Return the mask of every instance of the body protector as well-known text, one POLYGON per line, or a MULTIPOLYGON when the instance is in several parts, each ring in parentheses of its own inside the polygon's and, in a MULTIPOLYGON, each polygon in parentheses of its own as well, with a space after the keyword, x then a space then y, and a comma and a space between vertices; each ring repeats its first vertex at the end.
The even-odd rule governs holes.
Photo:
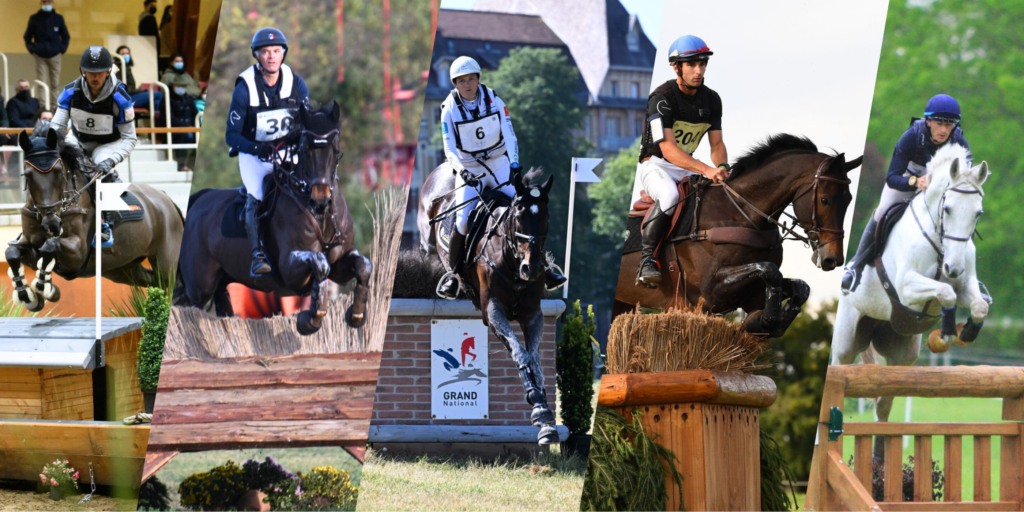
POLYGON ((277 140, 287 135, 293 122, 298 102, 306 100, 294 94, 296 77, 288 65, 282 64, 280 69, 279 88, 277 95, 268 90, 256 64, 247 68, 236 79, 236 85, 241 82, 245 83, 249 94, 249 103, 242 133, 249 140, 260 142, 277 140))
POLYGON ((72 131, 80 142, 106 144, 123 139, 118 126, 125 124, 131 124, 134 120, 134 111, 130 96, 125 87, 117 78, 111 75, 96 98, 89 98, 88 86, 85 82, 84 77, 80 77, 64 88, 58 99, 58 112, 53 120, 58 121, 60 110, 64 110, 70 118, 72 131))
POLYGON ((671 128, 675 138, 676 145, 685 152, 692 155, 708 131, 721 130, 722 104, 719 94, 702 84, 693 96, 686 95, 681 92, 675 80, 669 80, 655 89, 649 96, 647 114, 648 118, 644 129, 639 160, 643 161, 652 156, 665 158, 658 144, 664 139, 663 128, 671 128))
POLYGON ((472 102, 466 102, 455 89, 442 104, 441 127, 446 159, 456 171, 475 165, 477 161, 490 159, 507 153, 510 163, 519 164, 518 145, 506 105, 487 87, 481 84, 476 99, 472 102))

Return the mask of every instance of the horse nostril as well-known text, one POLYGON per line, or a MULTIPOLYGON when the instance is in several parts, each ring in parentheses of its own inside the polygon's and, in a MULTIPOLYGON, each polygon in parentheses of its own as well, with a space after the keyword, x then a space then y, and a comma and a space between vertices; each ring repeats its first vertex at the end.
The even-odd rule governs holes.
POLYGON ((833 268, 836 264, 836 263, 834 258, 828 257, 830 258, 825 258, 823 261, 823 265, 828 266, 832 266, 833 268))

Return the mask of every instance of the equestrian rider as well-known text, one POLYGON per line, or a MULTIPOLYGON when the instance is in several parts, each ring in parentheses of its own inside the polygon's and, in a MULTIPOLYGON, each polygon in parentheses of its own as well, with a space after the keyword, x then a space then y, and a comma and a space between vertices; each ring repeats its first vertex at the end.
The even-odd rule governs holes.
POLYGON ((957 100, 947 94, 938 94, 928 101, 924 111, 924 119, 915 119, 896 144, 879 204, 864 230, 855 256, 850 260, 842 279, 842 293, 847 294, 856 289, 864 266, 875 257, 875 234, 878 222, 892 205, 912 199, 919 190, 924 191, 928 185, 927 165, 939 148, 949 143, 961 145, 968 149, 968 159, 972 159, 968 143, 960 126, 961 110, 957 100))
POLYGON ((676 206, 680 201, 677 184, 695 173, 702 175, 718 184, 729 176, 728 157, 722 134, 722 103, 718 94, 704 84, 704 77, 709 59, 713 54, 703 40, 693 35, 684 35, 670 45, 668 59, 677 77, 657 87, 649 96, 647 113, 648 117, 641 143, 638 173, 643 188, 655 203, 642 227, 642 257, 636 283, 649 287, 657 287, 662 278, 660 266, 654 251, 671 224, 676 206), (707 165, 691 156, 707 132, 711 147, 711 160, 717 167, 707 165))
MULTIPOLYGON (((63 88, 58 99, 58 108, 50 124, 67 143, 81 147, 96 165, 96 171, 100 174, 102 183, 120 182, 115 166, 129 157, 137 142, 135 130, 133 104, 124 84, 112 72, 113 60, 109 51, 101 46, 90 46, 83 54, 80 61, 81 76, 63 88)), ((113 246, 113 236, 110 227, 110 212, 102 212, 101 247, 113 246)))
MULTIPOLYGON (((469 217, 479 195, 476 187, 466 182, 475 183, 478 175, 480 185, 488 189, 497 189, 510 198, 515 197, 515 187, 510 181, 511 172, 520 172, 518 144, 507 108, 493 90, 480 83, 480 66, 473 58, 462 56, 454 61, 450 69, 450 78, 455 88, 441 105, 441 129, 445 156, 456 175, 455 205, 466 205, 457 211, 456 230, 451 235, 449 246, 449 261, 452 271, 444 277, 438 291, 444 298, 453 299, 457 297, 459 284, 457 276, 468 230, 469 217)), ((566 278, 550 266, 544 273, 547 289, 554 289, 564 284, 566 278)))
POLYGON ((242 180, 248 193, 245 209, 245 223, 252 253, 251 274, 253 278, 270 274, 272 269, 263 250, 257 214, 260 203, 264 198, 263 182, 265 177, 273 172, 274 165, 271 161, 274 152, 274 142, 288 135, 299 103, 308 103, 308 88, 302 78, 283 62, 287 54, 288 44, 284 34, 276 28, 263 28, 256 32, 251 42, 251 50, 258 63, 245 69, 236 80, 229 113, 225 138, 233 156, 237 153, 242 180))

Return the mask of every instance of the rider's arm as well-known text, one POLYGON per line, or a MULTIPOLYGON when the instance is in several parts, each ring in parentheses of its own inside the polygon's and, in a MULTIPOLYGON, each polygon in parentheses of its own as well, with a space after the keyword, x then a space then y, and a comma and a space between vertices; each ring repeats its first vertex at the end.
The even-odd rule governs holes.
POLYGON ((134 122, 135 118, 134 111, 130 97, 122 84, 120 84, 113 94, 118 106, 119 113, 115 122, 120 136, 120 140, 116 150, 111 154, 110 159, 116 164, 125 160, 132 151, 137 143, 137 139, 134 122))
POLYGON ((904 175, 908 168, 916 139, 916 135, 913 130, 908 130, 900 139, 897 143, 889 166, 886 181, 887 185, 892 189, 906 192, 915 191, 917 187, 909 183, 909 177, 904 175))
POLYGON ((694 158, 676 145, 676 140, 672 128, 663 128, 664 134, 664 139, 658 144, 661 150, 665 160, 681 168, 707 176, 713 175, 715 169, 694 158))
POLYGON ((225 140, 228 147, 240 153, 258 154, 258 145, 253 141, 246 138, 243 133, 246 117, 248 114, 249 92, 245 82, 239 81, 234 90, 230 107, 225 135, 225 140))
POLYGON ((518 142, 512 126, 512 121, 507 107, 501 99, 494 95, 493 98, 494 104, 500 113, 502 120, 501 125, 502 135, 505 142, 507 152, 511 163, 519 164, 519 153, 518 142))
POLYGON ((441 130, 444 153, 447 161, 452 168, 457 171, 464 169, 457 150, 454 132, 455 128, 453 123, 450 106, 448 100, 441 106, 441 130))
POLYGON ((716 167, 722 164, 728 163, 727 149, 724 143, 723 135, 721 130, 708 131, 709 140, 711 147, 711 160, 716 167))
POLYGON ((73 92, 73 88, 64 88, 58 98, 58 107, 51 122, 51 127, 57 131, 60 140, 64 140, 68 132, 70 119, 70 103, 73 92))
POLYGON ((299 97, 308 107, 309 105, 309 90, 307 85, 301 77, 297 75, 293 75, 294 77, 294 95, 299 97))

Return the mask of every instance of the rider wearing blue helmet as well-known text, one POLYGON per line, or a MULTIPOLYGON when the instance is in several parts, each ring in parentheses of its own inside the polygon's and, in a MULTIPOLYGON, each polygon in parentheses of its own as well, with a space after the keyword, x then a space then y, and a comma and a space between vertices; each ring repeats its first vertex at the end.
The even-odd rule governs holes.
POLYGON ((273 172, 272 156, 274 151, 272 142, 282 138, 288 134, 299 103, 308 103, 308 88, 304 81, 283 62, 287 54, 288 44, 284 34, 276 28, 263 28, 256 32, 251 43, 251 50, 258 63, 244 70, 237 78, 229 113, 225 138, 233 154, 238 154, 241 176, 248 194, 245 210, 245 223, 253 257, 251 272, 253 278, 271 273, 271 268, 262 247, 256 213, 264 197, 263 184, 264 177, 273 172))
POLYGON ((670 225, 676 205, 680 200, 677 187, 679 182, 694 174, 700 174, 717 183, 728 177, 728 157, 722 134, 722 103, 719 95, 704 84, 704 75, 712 52, 701 38, 690 34, 677 39, 669 49, 668 59, 677 77, 657 87, 649 96, 646 124, 642 140, 637 174, 645 191, 656 203, 642 227, 642 257, 636 283, 655 288, 662 279, 660 268, 654 250, 670 225), (715 168, 695 159, 692 155, 697 148, 706 132, 711 145, 711 158, 715 168))
POLYGON ((929 100, 924 110, 924 119, 913 119, 910 126, 896 144, 879 204, 865 228, 855 255, 850 261, 842 278, 842 290, 845 295, 856 289, 864 266, 875 257, 875 233, 878 222, 892 205, 912 199, 917 192, 925 190, 928 185, 927 164, 939 149, 948 143, 961 145, 968 149, 968 159, 972 158, 968 143, 959 124, 961 120, 961 109, 956 99, 946 94, 937 94, 929 100))

